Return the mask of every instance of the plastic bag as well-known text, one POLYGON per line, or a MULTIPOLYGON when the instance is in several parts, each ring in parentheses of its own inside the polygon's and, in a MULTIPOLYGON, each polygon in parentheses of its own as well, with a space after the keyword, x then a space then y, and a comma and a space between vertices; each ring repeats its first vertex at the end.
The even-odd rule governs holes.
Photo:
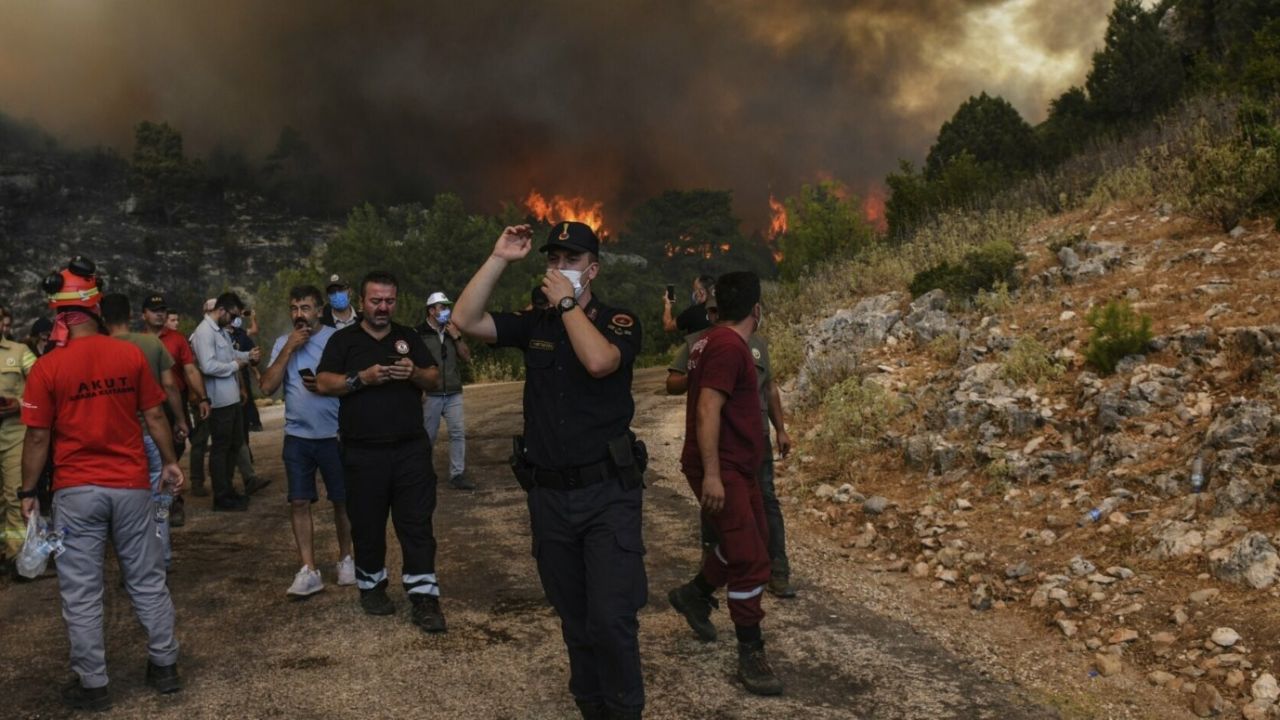
POLYGON ((43 574, 47 567, 50 555, 57 556, 63 551, 62 534, 56 531, 51 531, 46 520, 36 509, 28 519, 25 541, 15 560, 16 570, 24 577, 33 579, 43 574))

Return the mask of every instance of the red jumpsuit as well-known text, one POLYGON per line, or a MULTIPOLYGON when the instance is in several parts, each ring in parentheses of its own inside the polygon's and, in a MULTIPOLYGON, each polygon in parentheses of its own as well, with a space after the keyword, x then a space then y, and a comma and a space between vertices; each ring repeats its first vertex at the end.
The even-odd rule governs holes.
POLYGON ((720 473, 725 492, 725 504, 720 513, 706 516, 721 541, 704 559, 703 576, 716 587, 727 586, 729 612, 734 623, 741 626, 758 625, 765 615, 761 607, 761 596, 772 571, 767 549, 768 529, 761 492, 755 476, 765 450, 762 440, 764 436, 754 360, 746 341, 731 328, 720 326, 709 330, 690 349, 685 443, 681 459, 683 472, 696 496, 700 498, 704 473, 698 442, 697 404, 702 388, 708 388, 723 393, 727 398, 720 412, 719 454, 720 473))

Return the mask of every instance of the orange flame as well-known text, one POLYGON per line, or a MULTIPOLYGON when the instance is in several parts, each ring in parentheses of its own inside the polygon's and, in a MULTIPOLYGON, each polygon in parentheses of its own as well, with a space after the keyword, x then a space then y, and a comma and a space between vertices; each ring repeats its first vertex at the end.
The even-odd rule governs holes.
POLYGON ((785 205, 777 200, 770 194, 768 199, 771 215, 770 226, 766 233, 767 242, 771 249, 775 263, 780 263, 783 259, 783 253, 778 246, 780 237, 788 231, 788 218, 785 205))
POLYGON ((882 233, 887 231, 886 200, 884 189, 877 185, 873 185, 868 188, 867 195, 863 202, 864 217, 878 231, 882 233))
POLYGON ((603 203, 599 201, 592 202, 580 197, 569 198, 561 195, 555 195, 549 200, 536 190, 531 190, 525 201, 525 206, 537 220, 551 224, 566 221, 582 222, 590 226, 603 238, 607 238, 608 233, 604 226, 603 203))

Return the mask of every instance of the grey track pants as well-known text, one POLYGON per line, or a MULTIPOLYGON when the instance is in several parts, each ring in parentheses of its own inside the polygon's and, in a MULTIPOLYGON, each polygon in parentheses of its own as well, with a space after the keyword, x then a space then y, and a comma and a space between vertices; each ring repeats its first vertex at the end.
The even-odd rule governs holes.
POLYGON ((139 621, 147 633, 149 657, 154 664, 165 666, 177 662, 178 646, 174 633, 175 611, 167 586, 163 560, 164 546, 155 533, 154 508, 150 490, 118 489, 87 485, 59 490, 54 497, 55 527, 64 531, 64 551, 56 561, 63 612, 69 636, 71 668, 86 689, 108 684, 103 623, 104 571, 105 546, 109 536, 117 554, 125 587, 130 596, 139 621))

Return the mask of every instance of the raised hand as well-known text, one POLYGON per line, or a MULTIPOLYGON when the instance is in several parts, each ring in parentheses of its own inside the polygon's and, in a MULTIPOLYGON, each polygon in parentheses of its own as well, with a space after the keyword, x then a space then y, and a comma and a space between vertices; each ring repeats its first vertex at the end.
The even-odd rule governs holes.
POLYGON ((532 247, 532 227, 527 224, 507 227, 497 241, 492 256, 511 262, 520 260, 527 256, 532 247))

